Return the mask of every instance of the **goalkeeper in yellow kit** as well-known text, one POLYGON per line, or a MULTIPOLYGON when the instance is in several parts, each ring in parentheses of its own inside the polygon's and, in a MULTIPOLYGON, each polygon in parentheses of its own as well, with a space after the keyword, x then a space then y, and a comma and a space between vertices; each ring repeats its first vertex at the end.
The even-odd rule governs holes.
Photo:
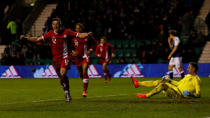
POLYGON ((132 77, 132 79, 133 83, 136 88, 141 87, 156 87, 148 93, 144 94, 137 94, 137 97, 142 98, 148 98, 162 91, 169 97, 174 98, 198 98, 201 96, 200 93, 200 84, 201 82, 199 77, 197 74, 198 67, 197 63, 193 62, 190 62, 187 70, 189 74, 185 76, 182 80, 178 81, 173 80, 167 77, 163 77, 162 80, 150 81, 143 81, 141 82, 132 77))

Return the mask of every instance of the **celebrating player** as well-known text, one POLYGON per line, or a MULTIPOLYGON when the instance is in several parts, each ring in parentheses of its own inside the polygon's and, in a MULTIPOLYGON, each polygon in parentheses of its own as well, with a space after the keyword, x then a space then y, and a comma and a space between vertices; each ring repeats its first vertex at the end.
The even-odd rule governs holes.
POLYGON ((64 29, 62 25, 61 20, 58 18, 54 18, 52 21, 52 26, 53 30, 50 31, 44 35, 40 37, 24 37, 24 35, 21 35, 20 38, 21 40, 25 39, 29 41, 35 42, 46 41, 50 41, 52 54, 53 56, 53 62, 56 69, 56 71, 60 79, 60 82, 64 90, 65 94, 66 102, 70 102, 71 101, 71 97, 69 89, 69 81, 67 75, 67 71, 70 67, 71 59, 73 54, 72 53, 72 40, 70 40, 74 37, 85 38, 92 34, 91 32, 89 33, 81 33, 73 32, 72 30, 68 29, 64 29))
POLYGON ((99 59, 99 60, 103 67, 104 76, 105 78, 105 82, 107 82, 111 80, 111 75, 107 67, 108 66, 106 65, 111 63, 110 58, 111 56, 113 59, 114 55, 114 50, 113 46, 109 43, 106 42, 106 37, 102 37, 100 40, 100 44, 97 45, 95 52, 95 57, 96 55, 99 59), (107 78, 107 74, 108 76, 110 78, 107 78))
MULTIPOLYGON (((75 50, 75 54, 76 52, 77 56, 75 56, 75 63, 77 67, 80 77, 83 81, 83 97, 85 97, 87 96, 87 92, 89 77, 87 72, 89 63, 90 61, 90 56, 89 56, 90 54, 96 46, 96 42, 94 38, 92 37, 80 38, 76 37, 78 38, 73 38, 73 42, 75 50)), ((76 32, 80 33, 83 32, 84 27, 83 24, 79 23, 77 23, 76 26, 76 32)))
POLYGON ((184 72, 182 66, 182 55, 181 51, 182 51, 181 47, 180 40, 177 36, 177 34, 176 30, 170 30, 169 32, 168 43, 171 50, 172 50, 168 57, 169 61, 170 60, 168 69, 169 71, 170 80, 171 79, 173 79, 173 68, 174 66, 177 67, 181 74, 181 78, 184 78, 185 73, 184 72))
POLYGON ((196 73, 198 69, 198 67, 197 63, 193 62, 190 62, 188 68, 188 70, 189 74, 185 76, 182 80, 178 81, 178 82, 169 78, 165 77, 162 78, 162 80, 152 81, 144 81, 140 82, 132 77, 132 80, 135 87, 156 87, 148 93, 146 94, 137 94, 137 97, 142 98, 148 98, 156 94, 162 92, 160 91, 165 91, 165 93, 168 97, 175 98, 199 98, 200 96, 200 82, 201 82, 199 77, 196 73))

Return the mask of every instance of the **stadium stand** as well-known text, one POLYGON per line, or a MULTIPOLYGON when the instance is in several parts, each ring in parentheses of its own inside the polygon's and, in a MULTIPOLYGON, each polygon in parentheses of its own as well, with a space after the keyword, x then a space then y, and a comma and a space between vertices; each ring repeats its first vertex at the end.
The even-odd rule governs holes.
MULTIPOLYGON (((168 31, 170 29, 176 29, 179 33, 179 35, 184 45, 183 54, 183 62, 198 61, 202 50, 206 41, 202 34, 198 34, 196 30, 193 26, 195 19, 198 15, 204 0, 196 1, 198 0, 162 0, 158 1, 152 0, 134 0, 130 1, 126 0, 102 0, 98 1, 94 0, 61 0, 63 1, 54 0, 57 4, 56 8, 48 19, 45 18, 46 22, 42 34, 49 31, 51 26, 51 19, 55 17, 61 18, 63 25, 74 30, 75 23, 82 22, 85 26, 85 31, 92 31, 97 41, 103 35, 107 36, 108 40, 115 48, 115 58, 111 60, 114 63, 168 63, 167 57, 170 51, 167 43, 168 31)), ((36 64, 52 64, 49 45, 41 45, 21 44, 17 42, 9 44, 13 54, 9 54, 9 57, 14 56, 16 59, 19 53, 25 60, 25 64, 31 65, 36 64), (40 51, 45 50, 47 51, 40 51)), ((98 63, 98 61, 92 54, 92 63, 98 63)), ((2 58, 6 56, 4 52, 2 58)), ((8 39, 4 38, 1 42, 8 39)), ((4 36, 0 33, 0 37, 4 36)))

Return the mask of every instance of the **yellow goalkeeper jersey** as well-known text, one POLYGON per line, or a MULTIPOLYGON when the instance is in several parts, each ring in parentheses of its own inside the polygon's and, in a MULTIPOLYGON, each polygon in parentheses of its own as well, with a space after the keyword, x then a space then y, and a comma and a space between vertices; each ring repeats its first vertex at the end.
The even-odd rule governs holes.
POLYGON ((177 87, 183 94, 183 91, 188 91, 194 95, 196 97, 200 96, 200 85, 201 81, 198 75, 193 76, 189 74, 187 75, 181 80, 177 83, 177 87))

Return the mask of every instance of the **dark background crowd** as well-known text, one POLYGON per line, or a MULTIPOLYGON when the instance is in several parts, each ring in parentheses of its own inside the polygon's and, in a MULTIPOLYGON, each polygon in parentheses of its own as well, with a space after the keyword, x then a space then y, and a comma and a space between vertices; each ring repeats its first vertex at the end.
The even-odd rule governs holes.
MULTIPOLYGON (((128 63, 166 63, 168 62, 167 58, 171 50, 169 48, 167 40, 168 38, 168 32, 171 28, 177 30, 180 38, 183 44, 183 62, 198 61, 200 54, 207 39, 196 31, 193 27, 195 19, 199 12, 203 2, 203 0, 197 1, 199 0, 64 0, 60 1, 52 0, 58 3, 58 5, 46 22, 42 32, 45 33, 52 29, 51 26, 51 20, 56 17, 61 18, 63 24, 66 28, 70 28, 74 30, 75 24, 79 22, 84 24, 85 28, 85 31, 92 31, 96 39, 99 40, 101 36, 106 36, 109 42, 114 45, 116 57, 111 61, 115 63, 123 64, 128 63)), ((22 34, 22 22, 24 21, 25 17, 8 19, 7 25, 0 24, 0 36, 1 44, 5 44, 7 45, 3 54, 2 53, 1 65, 19 65, 48 64, 52 64, 51 57, 50 44, 35 44, 28 42, 20 42, 18 39, 19 35, 22 34), (9 23, 16 27, 16 31, 12 33, 12 28, 9 27, 9 23)), ((4 18, 5 9, 13 4, 15 2, 11 0, 12 1, 2 4, 1 2, 0 13, 0 17, 4 18)), ((96 57, 92 56, 92 63, 98 63, 96 57)), ((26 12, 30 11, 32 8, 28 7, 26 12)), ((208 14, 207 18, 209 18, 208 14)))

